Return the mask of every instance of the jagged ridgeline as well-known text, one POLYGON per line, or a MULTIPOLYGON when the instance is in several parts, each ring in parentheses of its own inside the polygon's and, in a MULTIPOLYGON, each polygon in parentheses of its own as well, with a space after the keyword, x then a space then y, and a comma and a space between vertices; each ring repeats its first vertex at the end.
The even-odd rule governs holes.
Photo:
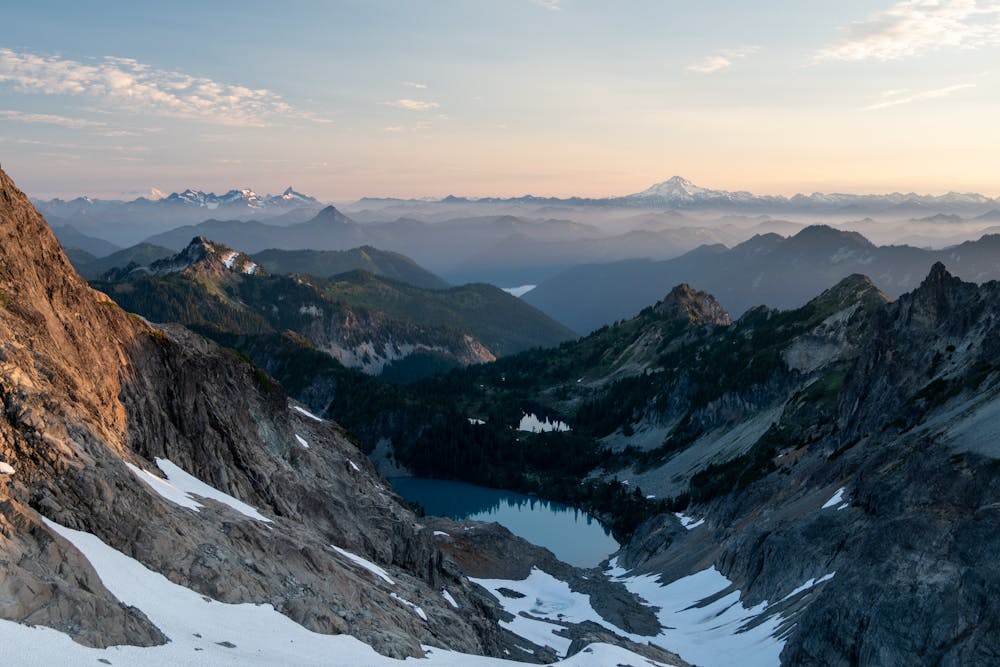
POLYGON ((296 340, 325 353, 346 366, 405 382, 454 367, 491 361, 497 357, 533 347, 553 345, 572 337, 568 330, 520 300, 490 285, 478 284, 450 287, 402 256, 364 248, 347 253, 323 252, 267 251, 256 258, 198 236, 181 252, 144 265, 134 262, 108 271, 92 285, 112 296, 122 307, 155 322, 179 322, 218 338, 224 335, 266 335, 290 330, 300 335, 296 340), (258 262, 281 272, 300 261, 322 273, 350 265, 372 266, 424 284, 420 286, 357 269, 325 278, 301 272, 290 275, 269 274, 258 262))

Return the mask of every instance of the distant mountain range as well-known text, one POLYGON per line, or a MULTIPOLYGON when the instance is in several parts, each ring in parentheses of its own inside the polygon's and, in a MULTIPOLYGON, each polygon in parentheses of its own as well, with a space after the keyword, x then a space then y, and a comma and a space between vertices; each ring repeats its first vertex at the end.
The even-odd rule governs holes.
MULTIPOLYGON (((951 192, 941 195, 923 195, 911 192, 866 195, 833 193, 798 194, 788 197, 777 195, 757 195, 747 191, 716 190, 699 186, 680 176, 674 176, 642 191, 628 195, 602 198, 571 197, 567 198, 528 196, 508 198, 487 197, 471 198, 451 195, 439 201, 449 203, 489 203, 560 204, 731 211, 735 210, 773 213, 854 214, 863 212, 874 213, 887 213, 904 216, 917 214, 921 211, 937 212, 960 211, 980 215, 996 207, 1000 200, 976 193, 961 193, 951 192)), ((362 199, 363 203, 378 204, 404 200, 381 199, 362 199)))
MULTIPOLYGON (((730 248, 761 234, 791 235, 811 223, 825 223, 860 232, 876 242, 942 248, 998 231, 1000 201, 982 195, 951 193, 939 196, 897 193, 882 195, 813 194, 784 197, 704 188, 678 176, 631 195, 601 199, 521 197, 472 199, 452 196, 437 200, 365 199, 341 207, 323 206, 316 198, 288 189, 281 195, 261 196, 250 190, 232 190, 220 196, 191 189, 155 200, 142 198, 129 202, 86 199, 38 203, 65 248, 83 250, 97 258, 139 241, 180 251, 194 236, 204 236, 252 254, 269 249, 339 251, 368 246, 403 254, 452 283, 489 282, 503 287, 541 283, 577 265, 639 259, 666 261, 704 245, 722 244, 730 248)), ((88 257, 72 251, 73 257, 84 262, 88 257)))
POLYGON ((810 226, 787 238, 774 234, 761 234, 731 248, 720 245, 707 245, 666 261, 636 260, 577 266, 540 284, 522 298, 579 333, 585 333, 624 318, 632 317, 672 286, 682 282, 715 295, 727 310, 737 316, 758 304, 774 308, 791 308, 803 305, 809 298, 854 273, 867 274, 888 296, 895 297, 916 287, 935 262, 944 262, 961 278, 978 282, 1000 279, 1000 235, 989 235, 941 251, 904 246, 877 246, 857 232, 847 232, 823 225, 810 226))
POLYGON ((204 221, 207 217, 218 216, 247 219, 267 219, 278 224, 296 222, 312 217, 324 205, 314 197, 300 193, 288 186, 280 195, 261 195, 250 189, 234 189, 222 194, 209 193, 192 189, 158 198, 141 197, 130 201, 96 199, 88 197, 78 197, 70 200, 56 199, 45 201, 32 201, 53 228, 68 225, 85 234, 113 241, 119 246, 132 244, 163 229, 189 223, 204 221))
MULTIPOLYGON (((950 192, 942 195, 930 195, 913 193, 861 194, 826 193, 799 194, 789 197, 778 195, 759 195, 746 191, 717 190, 697 185, 680 176, 675 176, 633 194, 601 198, 575 197, 562 198, 528 195, 517 197, 467 197, 452 195, 439 199, 361 198, 352 208, 384 208, 398 203, 433 205, 504 204, 655 208, 686 210, 736 211, 777 214, 848 215, 882 214, 902 218, 916 216, 957 215, 972 219, 993 219, 1000 215, 1000 199, 977 193, 950 192)), ((106 200, 82 197, 72 199, 32 200, 36 207, 51 223, 76 223, 83 226, 97 222, 138 224, 143 216, 172 221, 176 224, 204 221, 208 215, 218 218, 225 216, 241 220, 277 218, 298 210, 317 211, 324 206, 318 199, 289 187, 278 195, 260 195, 251 189, 232 189, 222 194, 190 189, 157 198, 142 197, 132 200, 106 200)), ((305 220, 301 215, 288 218, 286 222, 305 220)))

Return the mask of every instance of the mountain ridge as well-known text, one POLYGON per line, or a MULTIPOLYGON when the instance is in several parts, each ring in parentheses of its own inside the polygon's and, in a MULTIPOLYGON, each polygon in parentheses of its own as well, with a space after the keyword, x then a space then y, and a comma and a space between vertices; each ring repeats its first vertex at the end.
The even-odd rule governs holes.
POLYGON ((703 247, 672 259, 660 261, 638 260, 578 266, 539 284, 522 298, 575 330, 585 332, 624 317, 630 317, 674 283, 686 282, 717 297, 723 306, 737 316, 756 305, 784 308, 800 306, 815 294, 854 272, 868 275, 893 298, 917 286, 917 281, 937 260, 949 263, 958 276, 977 281, 1000 279, 1000 255, 996 251, 996 236, 989 234, 940 251, 901 245, 877 246, 858 232, 843 231, 826 225, 812 225, 787 238, 774 234, 758 235, 731 248, 703 247), (570 298, 582 290, 591 296, 586 304, 578 308, 570 298))

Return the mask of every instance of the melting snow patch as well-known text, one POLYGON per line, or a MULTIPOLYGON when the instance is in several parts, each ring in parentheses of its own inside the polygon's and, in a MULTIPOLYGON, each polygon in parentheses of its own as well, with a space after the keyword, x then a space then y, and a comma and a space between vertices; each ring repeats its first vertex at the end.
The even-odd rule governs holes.
MULTIPOLYGON (((843 496, 845 491, 845 487, 841 487, 829 500, 824 503, 821 509, 826 509, 844 503, 843 496)), ((844 507, 839 507, 836 509, 841 509, 844 507)), ((846 504, 842 505, 846 507, 846 504)))
POLYGON ((616 633, 625 634, 623 630, 605 621, 593 608, 587 595, 571 591, 568 584, 534 567, 526 580, 478 579, 469 579, 485 588, 499 601, 504 610, 516 617, 511 621, 501 621, 499 625, 536 644, 553 648, 560 655, 565 656, 571 644, 571 639, 554 634, 564 627, 549 621, 553 620, 572 623, 592 621, 616 633), (523 597, 511 598, 500 592, 501 587, 520 593, 523 597))
POLYGON ((179 489, 168 481, 161 478, 130 463, 126 462, 128 467, 136 477, 156 493, 165 499, 177 505, 197 511, 204 506, 193 500, 189 494, 179 489))
POLYGON ((679 512, 674 512, 675 515, 686 529, 692 530, 705 523, 705 518, 696 519, 679 512))
POLYGON ((320 309, 315 305, 311 304, 307 306, 300 306, 299 313, 305 315, 310 315, 313 317, 318 317, 322 314, 320 309))
POLYGON ((442 589, 442 595, 447 602, 454 608, 459 608, 459 605, 454 598, 447 589, 442 589))
POLYGON ((354 471, 356 471, 360 472, 360 469, 358 465, 353 462, 353 461, 348 459, 348 462, 351 467, 354 471))
POLYGON ((734 590, 705 605, 704 600, 731 588, 733 584, 713 567, 662 586, 654 575, 619 578, 629 590, 642 598, 651 606, 659 607, 657 617, 664 630, 654 639, 654 643, 679 654, 685 660, 706 667, 776 667, 785 641, 776 637, 783 619, 777 614, 760 620, 769 605, 766 601, 748 609, 740 601, 740 591, 734 590))
POLYGON ((295 437, 300 445, 306 449, 310 448, 310 447, 307 441, 297 434, 295 434, 295 437))
POLYGON ((781 600, 783 601, 789 599, 804 591, 805 591, 819 584, 831 579, 835 576, 835 572, 821 576, 818 578, 810 579, 803 584, 799 586, 781 600))
POLYGON ((292 406, 293 409, 303 415, 318 422, 323 422, 324 420, 305 409, 299 406, 292 406))
POLYGON ((612 579, 618 579, 626 575, 630 571, 618 565, 618 558, 617 556, 609 560, 608 564, 608 568, 605 572, 608 577, 612 579))
POLYGON ((368 560, 353 553, 333 545, 331 545, 333 549, 346 558, 392 585, 396 584, 384 569, 368 560))
POLYGON ((556 431, 561 432, 570 431, 570 427, 565 423, 561 421, 550 422, 547 416, 544 422, 538 419, 536 415, 533 413, 523 415, 518 426, 518 430, 536 433, 556 431))
POLYGON ((443 531, 435 530, 433 533, 434 536, 442 536, 449 537, 451 536, 447 533, 443 531))
POLYGON ((0 462, 0 475, 12 475, 15 473, 15 469, 9 464, 5 462, 0 462))
POLYGON ((403 598, 394 592, 391 592, 390 596, 404 605, 414 610, 417 615, 425 621, 429 620, 428 619, 427 615, 421 607, 403 598))
POLYGON ((185 494, 198 496, 219 502, 250 518, 267 523, 271 520, 262 515, 253 507, 203 482, 185 471, 167 459, 156 458, 155 463, 166 476, 171 486, 185 494))
POLYGON ((504 291, 516 297, 521 297, 528 292, 534 289, 538 285, 532 284, 528 284, 524 285, 514 287, 500 288, 504 291))

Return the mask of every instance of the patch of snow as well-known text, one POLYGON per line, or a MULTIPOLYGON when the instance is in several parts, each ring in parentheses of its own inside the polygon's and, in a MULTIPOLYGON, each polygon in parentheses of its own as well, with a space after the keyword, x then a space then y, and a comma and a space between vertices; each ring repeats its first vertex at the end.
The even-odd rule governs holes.
POLYGON ((361 469, 360 469, 358 465, 353 462, 352 460, 348 459, 348 462, 351 467, 354 471, 360 472, 361 469))
POLYGON ((500 288, 505 292, 519 298, 534 289, 538 285, 532 284, 528 284, 515 287, 500 288))
MULTIPOLYGON (((92 534, 70 529, 43 518, 48 527, 73 544, 88 560, 107 589, 122 603, 140 609, 171 641, 154 647, 114 646, 104 649, 89 648, 73 641, 69 636, 50 628, 0 620, 0 645, 4 656, 18 656, 22 665, 99 664, 100 659, 116 665, 142 665, 150 667, 179 667, 218 664, 261 665, 370 665, 374 667, 397 667, 404 662, 378 654, 369 646, 349 635, 325 635, 309 631, 266 604, 225 604, 176 584, 108 546, 92 534), (236 645, 232 647, 218 645, 226 640, 236 645)), ((642 657, 608 644, 594 644, 561 663, 557 667, 599 667, 624 663, 647 664, 642 657)), ((416 663, 424 667, 517 667, 524 663, 472 655, 424 646, 427 658, 416 663)))
POLYGON ((630 571, 618 565, 618 558, 617 556, 609 560, 607 570, 604 571, 608 577, 612 579, 617 579, 626 575, 630 571))
POLYGON ((696 519, 679 512, 674 512, 675 516, 679 519, 683 526, 688 530, 692 530, 705 523, 705 518, 696 519))
POLYGON ((845 491, 845 487, 840 487, 837 491, 833 496, 822 505, 821 509, 826 509, 844 503, 843 495, 845 491))
POLYGON ((320 308, 313 304, 309 304, 308 306, 300 306, 298 313, 305 315, 309 315, 313 317, 317 317, 321 316, 322 312, 320 308))
POLYGON ((445 600, 454 608, 459 608, 459 604, 457 602, 447 589, 442 589, 441 593, 445 600))
POLYGON ((433 532, 433 536, 439 536, 450 537, 450 535, 444 531, 436 530, 434 531, 433 532))
POLYGON ((324 420, 305 409, 299 406, 292 406, 293 409, 303 415, 318 422, 323 422, 324 420))
POLYGON ((543 646, 548 646, 564 657, 571 644, 571 639, 553 634, 564 627, 549 621, 576 622, 592 621, 614 632, 631 636, 623 630, 605 620, 593 608, 588 595, 571 591, 568 584, 537 568, 533 568, 525 580, 484 579, 469 578, 486 589, 497 599, 503 609, 515 617, 512 621, 500 621, 501 626, 533 643, 543 646), (498 591, 501 587, 521 593, 524 597, 510 598, 498 591))
POLYGON ((484 425, 486 421, 476 418, 468 418, 468 422, 473 425, 484 425))
POLYGON ((368 560, 351 552, 331 544, 331 546, 334 550, 357 565, 379 577, 391 585, 395 585, 395 583, 384 569, 368 560))
POLYGON ((789 599, 804 591, 833 578, 836 573, 832 572, 817 578, 807 580, 806 582, 796 588, 782 599, 782 601, 789 599))
POLYGON ((297 434, 295 434, 295 437, 300 445, 305 448, 309 450, 310 446, 306 440, 297 434))
POLYGON ((179 489, 169 482, 157 476, 130 463, 125 463, 135 476, 161 497, 177 505, 196 511, 200 510, 203 505, 193 500, 189 494, 179 489))
POLYGON ((0 475, 12 475, 15 473, 15 469, 9 464, 5 462, 0 462, 0 475))
POLYGON ((518 430, 535 433, 556 431, 561 432, 571 431, 570 426, 561 421, 550 422, 547 416, 544 422, 538 419, 534 413, 530 414, 524 413, 518 426, 518 430))
POLYGON ((166 476, 170 484, 183 493, 217 501, 250 518, 267 523, 272 521, 261 514, 253 507, 222 491, 218 490, 186 472, 168 459, 155 458, 155 463, 166 476))
POLYGON ((255 274, 258 268, 257 264, 252 262, 248 262, 243 268, 243 273, 249 275, 255 274))
POLYGON ((689 662, 707 667, 778 667, 785 640, 778 638, 783 620, 779 613, 764 618, 768 605, 766 601, 748 609, 740 601, 740 591, 734 589, 731 581, 713 567, 677 580, 665 586, 658 583, 656 575, 644 575, 617 579, 652 607, 658 607, 657 616, 663 630, 652 642, 676 653, 689 662), (727 590, 731 591, 709 603, 703 601, 727 590))
POLYGON ((227 269, 232 269, 234 265, 239 253, 236 251, 229 251, 221 258, 223 262, 227 269))
POLYGON ((414 610, 417 615, 425 621, 429 620, 428 619, 427 615, 421 607, 410 601, 403 598, 394 592, 389 595, 402 604, 414 610))

